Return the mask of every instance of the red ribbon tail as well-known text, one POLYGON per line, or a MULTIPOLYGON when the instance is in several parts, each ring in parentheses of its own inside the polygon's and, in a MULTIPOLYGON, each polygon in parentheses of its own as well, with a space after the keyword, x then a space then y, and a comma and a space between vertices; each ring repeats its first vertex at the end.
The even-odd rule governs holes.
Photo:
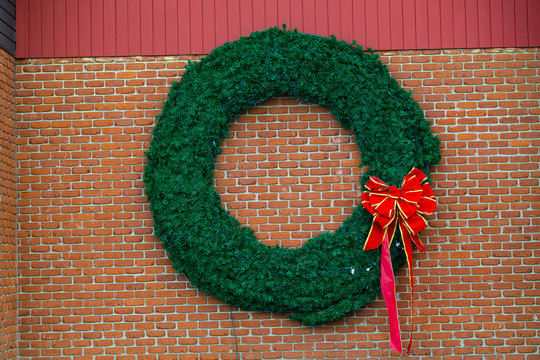
POLYGON ((371 250, 375 249, 379 247, 383 241, 383 237, 386 232, 381 226, 375 219, 373 219, 371 228, 368 234, 363 250, 371 250))
POLYGON ((412 264, 413 241, 406 227, 400 221, 399 225, 405 251, 407 261, 408 265, 409 278, 411 293, 411 299, 410 330, 410 338, 409 343, 407 347, 407 354, 410 355, 411 350, 412 346, 413 334, 413 320, 414 298, 413 270, 412 264))
POLYGON ((395 282, 389 248, 390 245, 387 233, 385 233, 383 242, 381 248, 381 272, 380 283, 388 314, 390 327, 390 347, 402 354, 402 348, 400 328, 397 309, 397 304, 395 286, 395 282))

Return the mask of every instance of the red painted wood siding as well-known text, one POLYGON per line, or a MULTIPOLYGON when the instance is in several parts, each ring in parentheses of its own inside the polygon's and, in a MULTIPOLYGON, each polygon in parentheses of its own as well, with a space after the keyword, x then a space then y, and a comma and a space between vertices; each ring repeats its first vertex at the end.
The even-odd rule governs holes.
POLYGON ((540 46, 540 0, 17 0, 17 58, 143 55, 204 54, 227 41, 233 41, 254 31, 284 24, 299 31, 326 36, 332 34, 349 42, 354 39, 361 45, 380 50, 498 47, 527 47, 540 46))

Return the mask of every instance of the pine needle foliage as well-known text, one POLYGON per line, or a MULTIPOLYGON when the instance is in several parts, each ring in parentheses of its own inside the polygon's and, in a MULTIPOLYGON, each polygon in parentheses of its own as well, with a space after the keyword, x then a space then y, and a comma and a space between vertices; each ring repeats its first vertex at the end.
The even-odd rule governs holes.
MULTIPOLYGON (((372 301, 380 291, 380 250, 362 251, 363 245, 371 225, 372 216, 360 206, 334 233, 323 233, 310 239, 301 248, 270 247, 260 243, 250 228, 244 227, 221 206, 220 199, 213 187, 213 171, 221 142, 228 134, 230 124, 239 114, 269 98, 285 94, 328 107, 344 128, 353 130, 361 154, 362 165, 368 168, 361 179, 364 185, 371 174, 392 185, 399 185, 403 177, 415 166, 427 173, 429 165, 440 160, 439 141, 432 133, 417 103, 390 76, 386 67, 371 50, 365 51, 359 45, 284 29, 270 28, 217 48, 199 62, 189 64, 180 82, 173 84, 154 131, 144 175, 144 180, 155 224, 155 234, 162 240, 176 271, 185 274, 193 285, 227 303, 251 310, 288 314, 292 318, 310 326, 326 323, 340 318, 372 301)), ((395 270, 401 266, 405 258, 400 239, 397 235, 390 249, 395 270)))

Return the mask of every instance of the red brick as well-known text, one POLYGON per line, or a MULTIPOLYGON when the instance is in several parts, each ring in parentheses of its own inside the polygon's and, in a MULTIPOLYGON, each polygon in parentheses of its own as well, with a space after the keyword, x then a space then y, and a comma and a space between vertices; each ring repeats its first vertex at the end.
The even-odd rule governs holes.
MULTIPOLYGON (((182 358, 235 359, 236 340, 243 359, 303 358, 307 359, 389 357, 387 320, 382 299, 328 326, 313 328, 302 327, 280 315, 234 310, 193 289, 183 275, 176 275, 158 239, 152 236, 152 222, 141 178, 151 130, 172 80, 182 75, 186 61, 196 56, 17 60, 17 102, 18 155, 15 163, 15 99, 2 95, 0 128, 3 156, 0 162, 0 189, 9 195, 2 197, 3 217, 9 225, 9 236, 1 238, 3 269, 12 269, 19 252, 19 338, 17 342, 16 271, 2 270, 2 283, 3 329, 0 346, 6 344, 8 359, 18 356, 50 359, 54 357, 156 359, 179 353, 182 358), (235 318, 236 339, 229 317, 235 318)), ((441 142, 442 164, 432 167, 432 184, 439 200, 438 210, 421 236, 428 250, 423 254, 414 252, 416 281, 415 356, 424 359, 471 359, 496 356, 506 360, 529 358, 538 352, 532 306, 539 293, 534 289, 535 227, 538 178, 538 75, 538 48, 526 49, 490 49, 384 52, 381 59, 390 65, 390 73, 412 92, 441 142)), ((279 96, 250 109, 234 123, 215 172, 216 184, 224 204, 242 223, 250 225, 264 244, 300 247, 311 235, 337 228, 359 203, 360 157, 353 137, 336 122, 326 108, 279 96)), ((402 268, 398 272, 398 301, 404 334, 408 331, 407 274, 402 268)), ((13 87, 14 79, 0 77, 0 83, 13 87)), ((0 58, 14 65, 15 60, 2 53, 0 58)))

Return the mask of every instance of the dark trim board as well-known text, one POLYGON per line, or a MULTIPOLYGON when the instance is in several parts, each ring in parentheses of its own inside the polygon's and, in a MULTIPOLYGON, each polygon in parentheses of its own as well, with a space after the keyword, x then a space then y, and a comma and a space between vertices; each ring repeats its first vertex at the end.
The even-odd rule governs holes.
POLYGON ((15 56, 16 50, 16 5, 15 0, 0 0, 0 47, 4 49, 12 55, 15 56))

